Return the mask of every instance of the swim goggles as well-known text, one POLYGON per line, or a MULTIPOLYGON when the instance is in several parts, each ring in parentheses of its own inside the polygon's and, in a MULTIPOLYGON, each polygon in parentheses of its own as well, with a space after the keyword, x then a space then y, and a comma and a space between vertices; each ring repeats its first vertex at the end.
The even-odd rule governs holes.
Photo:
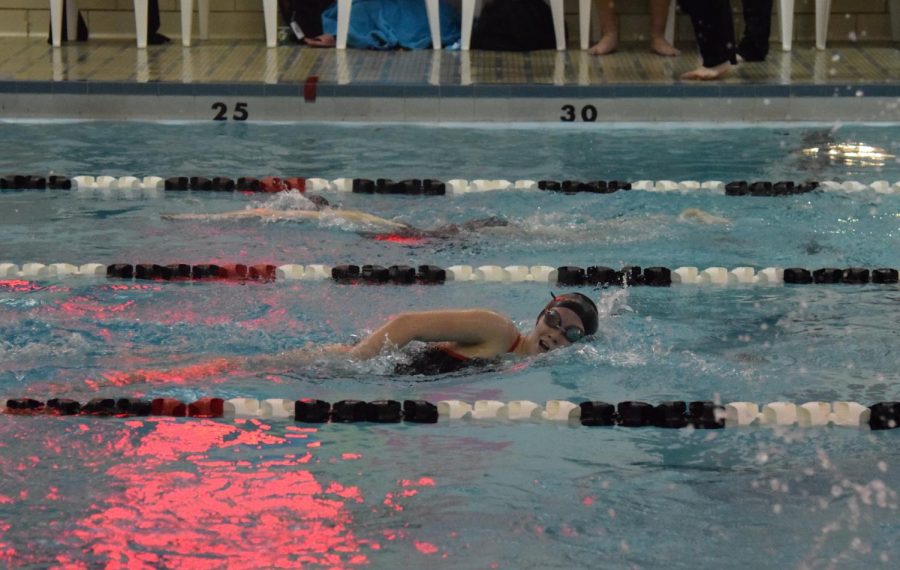
POLYGON ((562 327, 562 319, 559 313, 553 309, 549 309, 544 314, 544 321, 548 327, 556 329, 561 331, 566 339, 571 343, 574 343, 582 339, 585 335, 584 329, 574 326, 562 327))

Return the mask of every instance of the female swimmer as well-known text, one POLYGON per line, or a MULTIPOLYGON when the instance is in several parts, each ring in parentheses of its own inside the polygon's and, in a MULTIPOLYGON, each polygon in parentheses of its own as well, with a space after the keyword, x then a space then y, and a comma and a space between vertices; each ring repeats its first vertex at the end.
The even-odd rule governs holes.
POLYGON ((579 292, 553 296, 538 315, 535 327, 524 335, 508 317, 487 309, 440 310, 403 313, 393 318, 355 345, 334 345, 298 348, 275 355, 218 359, 166 370, 145 370, 124 374, 115 374, 113 380, 118 386, 127 383, 198 379, 237 370, 280 372, 294 371, 322 359, 348 359, 352 361, 369 361, 388 349, 406 349, 408 358, 394 368, 394 373, 402 375, 436 375, 481 368, 494 364, 507 354, 523 357, 541 354, 573 344, 595 333, 599 324, 599 311, 591 299, 579 292), (414 347, 408 345, 417 341, 425 345, 414 347))
POLYGON ((315 195, 302 196, 311 202, 310 209, 297 209, 283 210, 263 207, 213 214, 162 214, 161 219, 172 221, 224 221, 254 219, 276 221, 322 220, 326 219, 341 220, 360 225, 372 231, 357 231, 362 235, 378 235, 385 233, 405 237, 444 238, 471 231, 476 231, 484 228, 508 226, 508 222, 502 218, 493 216, 472 220, 459 224, 448 224, 429 230, 422 229, 406 224, 393 221, 365 212, 334 207, 323 197, 315 195))
POLYGON ((334 345, 318 348, 300 348, 273 356, 243 358, 230 361, 233 367, 280 369, 293 369, 321 356, 345 356, 358 361, 372 359, 388 348, 404 348, 414 341, 426 343, 423 347, 412 350, 408 362, 397 366, 395 373, 429 375, 442 374, 486 365, 506 354, 521 356, 536 355, 567 346, 595 333, 598 329, 599 319, 597 307, 591 299, 580 293, 568 293, 554 296, 538 315, 535 328, 523 335, 508 317, 487 309, 441 310, 403 313, 391 319, 356 345, 334 345))

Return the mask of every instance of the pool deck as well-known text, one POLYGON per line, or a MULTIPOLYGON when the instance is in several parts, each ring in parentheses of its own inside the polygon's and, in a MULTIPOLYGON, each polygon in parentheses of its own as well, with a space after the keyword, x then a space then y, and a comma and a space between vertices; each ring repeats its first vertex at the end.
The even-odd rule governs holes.
POLYGON ((501 122, 708 121, 900 121, 900 49, 893 45, 835 44, 824 50, 796 43, 792 52, 784 52, 773 45, 767 62, 739 64, 725 80, 702 83, 680 81, 679 76, 697 65, 697 53, 686 46, 681 56, 666 58, 649 53, 642 45, 626 46, 615 54, 599 57, 578 50, 520 53, 472 51, 402 51, 384 52, 306 48, 290 45, 267 48, 259 42, 212 40, 188 47, 172 44, 139 49, 126 40, 94 40, 53 49, 43 40, 1 38, 0 47, 0 116, 4 118, 299 121, 501 122))

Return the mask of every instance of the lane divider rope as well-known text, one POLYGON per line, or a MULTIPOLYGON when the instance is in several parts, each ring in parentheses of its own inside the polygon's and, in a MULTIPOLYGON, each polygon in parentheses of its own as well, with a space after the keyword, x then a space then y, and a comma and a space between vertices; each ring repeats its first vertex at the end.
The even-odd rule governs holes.
POLYGON ((619 269, 603 266, 566 266, 554 267, 542 265, 485 265, 481 266, 455 265, 445 268, 433 265, 394 265, 387 267, 372 264, 366 265, 287 264, 278 266, 271 264, 133 264, 121 263, 108 265, 96 263, 78 265, 67 263, 40 264, 31 262, 20 266, 13 263, 0 263, 0 279, 16 279, 33 280, 78 277, 105 278, 124 280, 184 281, 249 280, 264 282, 304 280, 317 281, 329 279, 341 283, 392 284, 439 284, 449 282, 480 283, 490 282, 501 283, 535 282, 571 286, 593 285, 606 286, 734 285, 831 284, 898 284, 898 270, 894 268, 821 268, 817 269, 768 267, 758 270, 752 267, 710 267, 702 269, 690 266, 677 268, 628 266, 619 269))
POLYGON ((439 195, 511 190, 559 192, 565 194, 587 193, 602 194, 636 190, 661 193, 707 191, 721 193, 731 196, 782 196, 800 194, 816 191, 847 193, 870 191, 882 194, 900 194, 900 181, 881 180, 868 183, 856 181, 746 181, 640 180, 631 182, 612 180, 553 180, 455 179, 444 181, 433 179, 408 179, 397 181, 389 179, 341 178, 336 179, 289 177, 243 177, 232 179, 227 177, 179 176, 165 178, 158 176, 99 176, 81 175, 70 178, 58 175, 8 175, 0 177, 0 189, 17 190, 53 189, 58 190, 99 191, 103 195, 130 198, 161 196, 164 191, 220 192, 279 192, 288 190, 349 192, 368 194, 439 195))
POLYGON ((600 401, 573 402, 565 400, 548 400, 544 406, 528 400, 501 401, 481 400, 470 403, 458 400, 444 400, 433 403, 422 400, 379 400, 375 401, 345 400, 333 403, 315 399, 301 400, 236 398, 231 399, 207 398, 188 403, 172 398, 157 398, 150 401, 130 398, 95 398, 84 404, 74 400, 55 398, 45 402, 29 398, 0 400, 0 408, 5 414, 20 415, 157 416, 207 418, 231 417, 289 419, 305 423, 350 423, 361 422, 384 423, 435 423, 442 421, 568 422, 588 426, 606 426, 715 429, 753 426, 840 427, 869 428, 873 430, 896 429, 900 424, 900 401, 888 401, 866 406, 853 401, 795 403, 780 401, 759 405, 753 402, 735 402, 720 404, 710 401, 667 401, 655 404, 639 401, 623 401, 615 405, 600 401))

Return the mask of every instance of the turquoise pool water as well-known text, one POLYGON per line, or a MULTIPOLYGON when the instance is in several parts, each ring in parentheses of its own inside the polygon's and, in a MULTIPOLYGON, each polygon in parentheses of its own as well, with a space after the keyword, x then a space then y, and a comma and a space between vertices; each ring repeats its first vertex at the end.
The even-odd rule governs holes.
POLYGON ((542 124, 500 127, 314 124, 120 123, 55 121, 51 122, 0 122, 0 138, 14 143, 6 146, 0 164, 5 172, 45 172, 174 176, 198 172, 205 176, 286 175, 337 177, 435 178, 576 179, 766 180, 795 179, 878 180, 900 178, 898 128, 896 124, 863 125, 847 124, 776 124, 759 126, 676 123, 648 128, 638 125, 599 125, 555 127, 542 124), (802 151, 831 144, 856 142, 879 148, 892 156, 874 161, 845 160, 843 155, 829 158, 825 153, 809 156, 802 151))
MULTIPOLYGON (((896 566, 900 472, 896 430, 874 432, 843 428, 748 428, 710 431, 579 427, 523 422, 308 426, 281 420, 217 420, 0 416, 0 559, 12 567, 371 568, 751 568, 766 564, 795 568, 890 568, 896 566)), ((0 281, 0 397, 174 397, 188 402, 204 396, 343 399, 582 400, 854 401, 866 404, 899 399, 897 345, 900 289, 895 285, 578 288, 598 301, 604 313, 599 334, 590 342, 490 371, 433 378, 391 375, 396 354, 363 364, 317 363, 285 375, 263 370, 134 379, 133 372, 199 364, 212 357, 269 353, 311 342, 349 342, 399 311, 479 305, 505 312, 527 330, 553 287, 532 283, 392 287, 340 285, 329 282, 195 283, 8 279, 0 281)), ((510 221, 508 228, 412 243, 378 241, 359 233, 364 227, 326 222, 173 222, 160 219, 163 212, 211 213, 242 209, 255 202, 286 209, 301 203, 299 198, 185 194, 138 200, 108 199, 95 193, 0 192, 0 262, 187 262, 561 265, 898 267, 898 195, 819 193, 780 198, 730 197, 705 193, 581 195, 506 192, 438 197, 326 194, 334 202, 426 228, 495 214, 510 221), (713 224, 682 214, 691 207, 723 219, 713 224)), ((794 151, 827 128, 810 127, 583 130, 262 126, 5 123, 0 135, 20 141, 0 162, 5 173, 283 175, 469 178, 782 179, 900 180, 900 168, 892 158, 880 166, 806 161, 794 151), (78 129, 78 138, 59 135, 62 128, 78 129)), ((832 130, 831 137, 868 143, 896 156, 898 128, 848 125, 832 130)))

